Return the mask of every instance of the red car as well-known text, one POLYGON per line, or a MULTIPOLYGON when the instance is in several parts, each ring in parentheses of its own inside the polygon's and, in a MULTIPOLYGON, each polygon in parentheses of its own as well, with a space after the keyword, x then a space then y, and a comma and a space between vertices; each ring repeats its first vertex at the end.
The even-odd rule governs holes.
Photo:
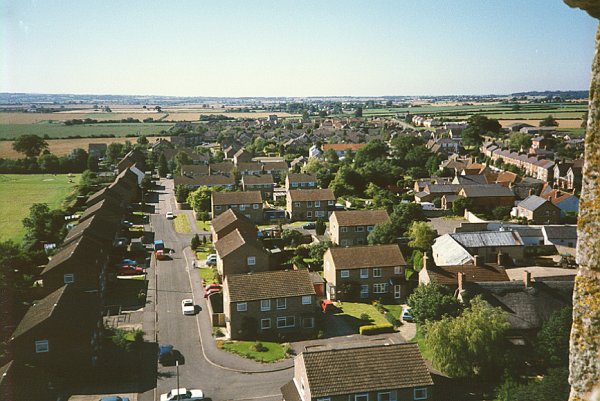
POLYGON ((145 270, 140 267, 129 266, 127 267, 123 267, 118 269, 116 274, 119 275, 135 275, 146 274, 145 270))
POLYGON ((321 306, 323 313, 335 313, 340 311, 339 307, 337 307, 333 301, 329 300, 322 300, 321 302, 321 306))
POLYGON ((221 289, 219 288, 213 288, 205 292, 204 297, 204 298, 208 298, 210 295, 221 292, 221 289))
POLYGON ((205 287, 204 290, 205 293, 212 289, 220 289, 222 288, 221 284, 220 284, 212 283, 214 284, 210 284, 205 287))

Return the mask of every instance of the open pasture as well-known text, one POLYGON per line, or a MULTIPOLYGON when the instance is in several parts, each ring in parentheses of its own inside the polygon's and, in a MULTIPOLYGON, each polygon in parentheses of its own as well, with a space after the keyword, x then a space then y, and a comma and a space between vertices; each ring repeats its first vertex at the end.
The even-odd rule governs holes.
POLYGON ((157 136, 162 130, 167 130, 174 124, 166 123, 121 123, 78 125, 66 126, 61 123, 41 123, 37 124, 0 124, 0 139, 10 139, 27 134, 34 134, 42 137, 46 135, 50 138, 65 138, 77 136, 82 137, 86 137, 102 135, 114 135, 117 137, 123 137, 127 135, 136 135, 157 136))

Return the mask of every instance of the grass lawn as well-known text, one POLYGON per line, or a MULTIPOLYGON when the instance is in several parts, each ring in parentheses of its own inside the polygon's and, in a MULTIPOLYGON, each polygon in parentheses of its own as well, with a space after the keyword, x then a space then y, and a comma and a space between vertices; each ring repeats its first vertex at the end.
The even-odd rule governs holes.
POLYGON ((216 283, 219 283, 218 275, 215 268, 211 267, 203 267, 199 269, 200 271, 201 278, 203 279, 205 285, 216 283))
POLYGON ((210 221, 202 221, 196 220, 196 225, 197 229, 201 231, 205 231, 210 232, 210 230, 211 226, 210 221))
POLYGON ((300 227, 309 222, 310 221, 296 221, 291 223, 290 222, 289 226, 296 227, 300 227))
POLYGON ((30 207, 35 203, 47 203, 51 209, 59 208, 66 197, 72 192, 74 187, 79 180, 79 175, 73 175, 70 182, 66 174, 53 175, 49 174, 5 174, 0 176, 0 222, 0 241, 10 240, 21 241, 25 233, 22 223, 22 219, 28 216, 30 207))
POLYGON ((257 342, 245 341, 226 341, 218 344, 219 347, 230 352, 237 354, 245 358, 267 363, 275 362, 284 359, 286 356, 286 347, 280 344, 271 342, 260 342, 266 349, 265 351, 261 352, 255 350, 254 346, 257 342))
POLYGON ((190 233, 192 232, 190 224, 186 214, 181 214, 180 215, 176 215, 174 219, 173 219, 175 227, 176 232, 181 233, 190 233))
POLYGON ((201 246, 197 249, 196 254, 196 259, 199 260, 206 260, 208 255, 214 253, 214 248, 211 243, 211 245, 207 245, 201 246))
POLYGON ((420 351, 423 357, 431 362, 432 356, 431 352, 428 348, 425 343, 425 340, 423 332, 419 324, 416 327, 416 334, 414 338, 408 341, 413 341, 417 343, 420 351))
POLYGON ((395 318, 399 320, 401 320, 400 316, 401 316, 403 306, 398 304, 384 304, 383 307, 395 318))
MULTIPOLYGON (((117 137, 123 137, 129 135, 143 135, 150 136, 159 134, 162 130, 167 130, 174 125, 171 123, 123 123, 97 124, 66 126, 61 123, 35 123, 33 124, 0 124, 0 138, 6 139, 13 138, 26 134, 35 134, 41 136, 47 135, 51 138, 64 138, 76 136, 85 137, 96 135, 114 135, 117 137)), ((135 143, 136 138, 132 137, 130 142, 135 143)), ((70 118, 65 114, 65 119, 70 118)))
POLYGON ((350 324, 358 329, 360 326, 373 324, 377 325, 382 324, 390 324, 385 318, 373 305, 365 303, 360 303, 344 302, 338 304, 342 310, 341 316, 350 324), (370 319, 369 323, 362 321, 360 317, 363 314, 367 314, 370 319))

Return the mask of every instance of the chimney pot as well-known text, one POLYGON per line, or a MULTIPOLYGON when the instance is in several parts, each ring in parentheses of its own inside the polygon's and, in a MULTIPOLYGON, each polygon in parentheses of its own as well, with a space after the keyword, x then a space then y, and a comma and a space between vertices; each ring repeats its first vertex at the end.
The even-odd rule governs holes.
POLYGON ((463 292, 465 290, 466 284, 466 278, 464 273, 462 272, 458 272, 457 277, 458 285, 458 289, 459 293, 463 292))
POLYGON ((474 254, 473 259, 474 266, 481 266, 481 261, 479 255, 475 255, 474 254))
POLYGON ((423 266, 425 269, 429 267, 429 257, 427 252, 424 252, 422 260, 423 266))
POLYGON ((497 254, 497 265, 499 266, 503 266, 504 256, 504 255, 500 250, 497 254))
POLYGON ((531 286, 531 274, 529 271, 525 270, 523 274, 523 279, 525 287, 526 288, 530 288, 531 286))

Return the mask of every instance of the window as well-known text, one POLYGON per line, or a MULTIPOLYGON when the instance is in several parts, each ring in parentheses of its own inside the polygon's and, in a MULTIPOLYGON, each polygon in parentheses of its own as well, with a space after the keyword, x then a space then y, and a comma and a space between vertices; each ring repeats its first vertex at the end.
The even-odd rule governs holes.
POLYGON ((304 317, 302 320, 302 327, 305 328, 314 328, 314 318, 312 317, 304 317))
POLYGON ((217 205, 216 204, 215 209, 216 211, 220 211, 221 210, 221 206, 217 205))
POLYGON ((373 231, 374 227, 375 226, 370 225, 368 226, 367 227, 367 232, 369 232, 373 231))
POLYGON ((330 397, 326 397, 324 398, 317 398, 317 401, 331 401, 330 397))
POLYGON ((247 303, 245 302, 240 302, 236 304, 237 308, 238 313, 239 312, 243 312, 247 311, 247 303))
POLYGON ((293 206, 296 207, 300 207, 300 202, 294 202, 293 206))
POLYGON ((311 201, 307 201, 307 206, 308 208, 312 208, 313 206, 313 202, 311 201))
POLYGON ((49 352, 49 345, 48 340, 38 340, 40 341, 35 341, 35 349, 36 353, 42 353, 49 352))
POLYGON ((351 240, 343 239, 342 238, 340 245, 343 246, 348 246, 352 245, 352 241, 351 240))
POLYGON ((349 270, 341 270, 340 273, 340 277, 343 278, 349 278, 349 270))
POLYGON ((251 266, 256 264, 255 256, 248 256, 247 259, 247 265, 251 266))
POLYGON ((369 295, 369 286, 367 285, 361 285, 360 293, 360 297, 363 298, 367 298, 369 295))
POLYGON ((427 388, 415 388, 414 391, 414 400, 420 400, 427 399, 428 395, 427 394, 427 388))
POLYGON ((362 245, 364 244, 364 240, 362 239, 357 239, 357 243, 358 245, 362 245))
POLYGON ((323 217, 325 216, 325 212, 323 211, 315 211, 315 217, 323 217))
POLYGON ((328 206, 333 206, 334 205, 334 201, 330 200, 329 202, 328 200, 328 206))
POLYGON ((309 295, 305 295, 307 296, 302 296, 302 304, 305 305, 310 305, 312 302, 311 296, 309 295))
POLYGON ((373 271, 373 277, 381 277, 382 275, 382 269, 380 268, 374 268, 373 271))
POLYGON ((277 320, 277 328, 282 328, 295 327, 295 317, 293 316, 290 316, 286 317, 278 317, 277 320))
POLYGON ((360 278, 368 278, 369 276, 369 270, 365 268, 361 268, 360 271, 360 278))
POLYGON ((392 391, 394 392, 378 392, 377 395, 377 401, 396 401, 396 391, 392 391))
POLYGON ((320 207, 320 201, 316 201, 315 200, 314 205, 315 208, 320 207))
POLYGON ((240 206, 239 204, 239 209, 240 211, 244 211, 246 207, 246 205, 242 204, 240 206))
POLYGON ((382 293, 386 293, 386 289, 387 285, 386 283, 379 283, 377 284, 373 284, 373 292, 378 294, 382 293))
POLYGON ((312 211, 307 211, 307 218, 312 218, 312 211))
POLYGON ((74 274, 70 273, 68 274, 64 274, 64 283, 66 284, 75 283, 74 274))
POLYGON ((401 274, 402 273, 402 269, 401 266, 395 266, 394 269, 394 274, 397 275, 401 274))
POLYGON ((259 204, 253 204, 253 209, 259 209, 259 204))
POLYGON ((261 311, 269 311, 271 308, 271 300, 267 299, 268 300, 261 300, 261 307, 260 305, 261 311))
POLYGON ((298 183, 297 182, 293 182, 292 185, 292 187, 295 187, 293 188, 298 187, 298 183))
POLYGON ((263 330, 272 328, 271 327, 271 320, 268 318, 264 319, 261 319, 261 329, 263 330))
POLYGON ((364 232, 364 226, 356 226, 355 228, 355 232, 364 232))
POLYGON ((340 227, 340 231, 344 233, 346 233, 348 231, 348 227, 340 227))
POLYGON ((365 394, 356 394, 354 397, 354 401, 368 401, 368 393, 363 393, 365 394))
POLYGON ((278 298, 276 302, 276 305, 277 309, 286 309, 286 298, 278 298))

